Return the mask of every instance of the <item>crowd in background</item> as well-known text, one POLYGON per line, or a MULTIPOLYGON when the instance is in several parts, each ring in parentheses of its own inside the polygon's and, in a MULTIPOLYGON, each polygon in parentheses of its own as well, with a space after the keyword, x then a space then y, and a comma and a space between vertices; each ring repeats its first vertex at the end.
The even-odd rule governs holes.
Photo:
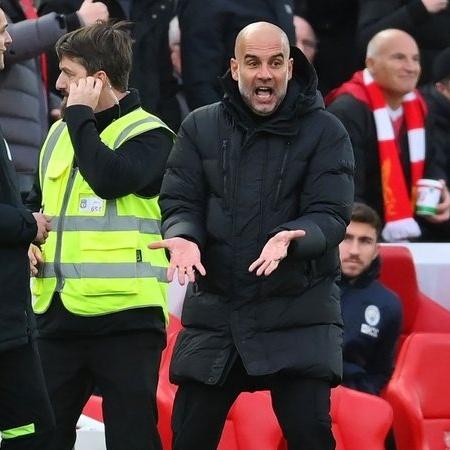
MULTIPOLYGON (((53 46, 59 36, 85 24, 108 19, 129 21, 134 43, 133 67, 129 86, 139 88, 142 104, 148 111, 158 115, 176 132, 188 111, 219 100, 223 94, 221 78, 226 71, 234 51, 233 44, 238 31, 251 22, 266 21, 279 25, 286 33, 292 45, 297 45, 314 65, 319 79, 318 88, 324 97, 350 79, 354 72, 364 68, 367 44, 374 35, 383 29, 394 28, 404 30, 414 38, 420 51, 421 70, 419 84, 427 103, 427 155, 438 151, 441 178, 447 180, 450 176, 450 88, 446 91, 450 77, 450 55, 441 58, 436 68, 436 57, 450 45, 450 11, 447 0, 248 0, 106 0, 99 2, 75 0, 25 0, 2 0, 1 5, 11 23, 9 29, 14 41, 5 56, 6 70, 0 74, 0 119, 19 173, 22 195, 26 198, 35 177, 39 150, 50 123, 60 117, 60 95, 54 86, 59 73, 58 62, 53 46), (437 90, 435 84, 440 82, 443 89, 437 90)), ((422 232, 421 238, 410 236, 413 240, 450 241, 450 226, 447 221, 422 232)))

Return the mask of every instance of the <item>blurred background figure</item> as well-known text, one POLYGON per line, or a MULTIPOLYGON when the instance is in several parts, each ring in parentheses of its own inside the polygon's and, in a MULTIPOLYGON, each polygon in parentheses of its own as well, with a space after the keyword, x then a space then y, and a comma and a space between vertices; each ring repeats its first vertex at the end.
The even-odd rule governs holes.
POLYGON ((288 36, 291 45, 295 45, 295 34, 293 22, 293 4, 292 0, 196 0, 179 0, 177 12, 179 19, 181 35, 182 73, 188 105, 192 109, 219 101, 223 95, 223 91, 220 85, 219 78, 228 70, 230 58, 234 56, 234 41, 239 31, 251 22, 265 21, 278 25, 288 36))
POLYGON ((0 4, 4 11, 9 24, 8 29, 13 41, 4 55, 6 68, 0 75, 0 117, 5 137, 9 144, 19 179, 19 184, 22 197, 25 197, 31 188, 35 177, 40 146, 48 131, 50 110, 58 110, 60 101, 57 97, 49 95, 49 82, 46 59, 41 54, 52 49, 58 38, 67 32, 86 24, 94 23, 97 19, 106 20, 109 14, 106 7, 102 2, 94 3, 90 0, 80 1, 78 6, 68 15, 51 13, 38 18, 32 0, 2 0, 0 4))
POLYGON ((318 43, 317 54, 314 60, 314 65, 318 75, 319 88, 324 96, 332 89, 338 86, 348 79, 354 71, 361 67, 362 61, 358 59, 358 55, 355 51, 355 38, 358 19, 358 5, 357 0, 295 0, 295 14, 301 17, 308 22, 315 32, 318 43))
POLYGON ((305 55, 310 63, 313 63, 317 49, 317 39, 314 31, 310 24, 304 19, 296 15, 294 17, 294 21, 296 40, 296 45, 305 55))
POLYGON ((177 131, 182 121, 190 111, 185 95, 182 74, 181 49, 181 35, 179 25, 178 17, 176 16, 172 18, 169 24, 169 43, 170 55, 173 71, 173 75, 176 80, 176 87, 172 91, 172 96, 165 101, 164 117, 174 131, 177 131))
MULTIPOLYGON (((441 148, 444 155, 445 161, 444 169, 447 180, 450 180, 450 46, 439 54, 435 59, 432 69, 432 82, 424 86, 421 90, 427 103, 430 119, 434 126, 434 138, 435 144, 441 148)), ((447 225, 435 230, 436 240, 446 242, 450 241, 450 222, 447 225)))
POLYGON ((394 29, 378 32, 369 43, 367 50, 366 67, 363 71, 357 71, 352 78, 327 96, 328 110, 337 116, 345 126, 351 139, 355 156, 355 198, 374 208, 382 219, 384 226, 382 236, 385 241, 394 242, 422 239, 428 241, 436 240, 434 228, 440 228, 450 218, 450 200, 448 190, 443 180, 440 202, 434 215, 420 217, 416 213, 411 201, 414 196, 417 181, 422 178, 445 180, 445 156, 435 140, 433 127, 424 100, 416 88, 421 69, 419 51, 415 40, 406 32, 394 29))
MULTIPOLYGON (((172 74, 172 68, 168 40, 168 31, 169 23, 174 15, 175 0, 104 0, 110 13, 110 18, 116 20, 128 20, 132 22, 133 52, 133 62, 129 85, 139 90, 141 100, 143 108, 157 115, 167 122, 170 126, 174 125, 168 116, 166 103, 177 92, 177 83, 172 74)), ((41 0, 38 14, 43 14, 53 11, 59 13, 70 13, 78 9, 82 0, 41 0)), ((50 63, 50 85, 53 89, 59 73, 57 57, 53 49, 48 55, 50 63)))
POLYGON ((391 28, 400 29, 409 33, 416 41, 420 50, 422 62, 422 72, 420 84, 430 81, 432 62, 438 53, 450 45, 450 10, 448 6, 448 0, 359 0, 358 42, 361 49, 365 49, 369 40, 378 32, 384 29, 391 28))

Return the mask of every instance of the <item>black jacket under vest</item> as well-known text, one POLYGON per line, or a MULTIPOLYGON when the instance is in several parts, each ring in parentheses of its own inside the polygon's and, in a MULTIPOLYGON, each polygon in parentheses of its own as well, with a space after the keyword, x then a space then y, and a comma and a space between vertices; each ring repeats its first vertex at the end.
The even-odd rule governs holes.
POLYGON ((30 244, 37 235, 37 224, 32 214, 24 208, 21 199, 14 169, 12 164, 8 157, 7 147, 0 129, 0 352, 27 343, 35 328, 35 322, 31 307, 30 280, 30 272, 28 256, 28 249, 30 244))
POLYGON ((196 110, 184 120, 170 156, 160 195, 164 238, 180 236, 198 243, 207 275, 198 278, 192 294, 186 298, 182 315, 184 329, 179 336, 172 361, 171 379, 178 383, 186 379, 193 379, 209 384, 220 384, 237 350, 249 375, 263 375, 284 371, 338 383, 341 375, 341 319, 338 290, 335 280, 339 273, 338 243, 343 239, 353 200, 353 155, 348 136, 341 124, 330 114, 324 111, 314 70, 300 51, 292 49, 294 60, 294 77, 289 83, 286 97, 276 112, 265 118, 255 116, 243 102, 229 72, 223 79, 227 96, 220 102, 196 110), (280 230, 305 229, 306 236, 291 243, 288 254, 272 275, 259 277, 248 271, 249 265, 257 259, 268 239, 280 230))

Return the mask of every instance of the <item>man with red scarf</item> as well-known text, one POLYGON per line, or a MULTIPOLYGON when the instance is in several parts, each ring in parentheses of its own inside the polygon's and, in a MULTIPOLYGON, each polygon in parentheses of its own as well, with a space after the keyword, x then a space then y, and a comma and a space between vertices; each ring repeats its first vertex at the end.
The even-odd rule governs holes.
POLYGON ((377 33, 368 44, 365 69, 354 74, 352 78, 327 96, 328 109, 340 119, 349 133, 354 150, 356 167, 355 180, 355 191, 356 199, 370 205, 384 218, 383 239, 389 242, 395 242, 419 239, 432 240, 432 228, 450 219, 450 196, 446 186, 443 155, 433 144, 425 104, 416 87, 421 72, 419 51, 416 43, 410 35, 400 30, 389 29, 377 33), (435 215, 420 220, 414 214, 414 188, 419 178, 429 178, 442 180, 442 196, 435 215))

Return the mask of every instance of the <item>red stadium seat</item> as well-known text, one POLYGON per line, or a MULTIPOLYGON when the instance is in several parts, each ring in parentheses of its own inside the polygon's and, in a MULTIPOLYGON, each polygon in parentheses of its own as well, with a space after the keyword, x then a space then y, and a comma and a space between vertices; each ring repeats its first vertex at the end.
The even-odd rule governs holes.
POLYGON ((158 420, 158 428, 164 450, 170 450, 172 447, 172 440, 171 419, 174 399, 177 388, 177 386, 169 382, 169 371, 170 363, 177 335, 182 326, 180 321, 177 317, 170 315, 167 331, 167 345, 162 355, 159 374, 159 382, 157 392, 158 420))
MULTIPOLYGON (((386 401, 378 397, 342 387, 332 389, 331 402, 331 413, 333 425, 333 432, 337 445, 336 450, 384 450, 384 441, 392 423, 392 409, 386 401)), ((257 392, 251 394, 245 393, 241 394, 230 412, 228 419, 233 421, 237 445, 240 450, 286 450, 286 444, 282 437, 277 420, 272 410, 269 392, 257 392)), ((221 439, 228 437, 225 429, 221 439)), ((218 447, 221 449, 226 450, 226 447, 218 447)))
POLYGON ((380 253, 382 265, 381 274, 381 281, 390 289, 398 294, 402 303, 403 309, 403 325, 402 329, 401 342, 411 333, 416 332, 431 332, 450 333, 450 311, 449 311, 422 293, 419 289, 413 259, 411 253, 406 247, 398 246, 381 246, 380 253))
POLYGON ((386 436, 392 424, 392 420, 393 416, 392 409, 387 402, 379 397, 357 391, 343 387, 339 387, 332 390, 331 403, 331 413, 333 424, 333 431, 337 444, 336 450, 385 450, 384 444, 386 436))
POLYGON ((400 352, 395 370, 386 391, 386 397, 394 409, 394 432, 396 440, 397 450, 446 450, 450 448, 450 334, 428 333, 413 333, 405 341, 400 352))

